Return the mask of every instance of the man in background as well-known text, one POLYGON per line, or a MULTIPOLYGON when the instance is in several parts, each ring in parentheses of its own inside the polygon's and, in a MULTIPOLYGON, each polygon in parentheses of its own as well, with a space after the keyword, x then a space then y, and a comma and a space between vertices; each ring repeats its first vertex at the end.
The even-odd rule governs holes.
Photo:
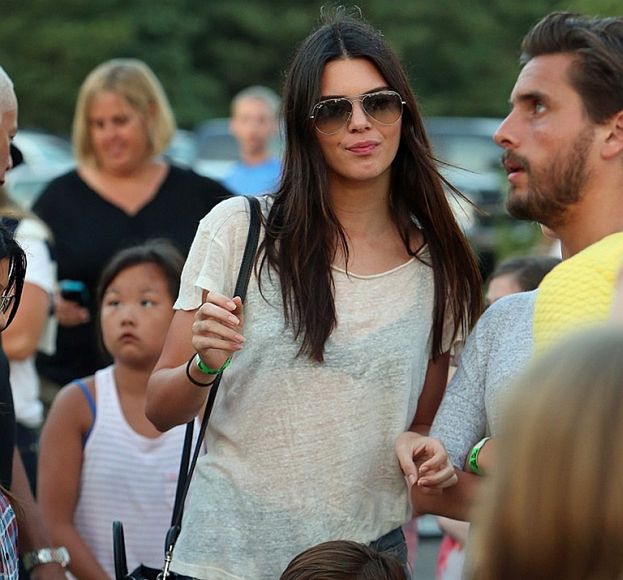
POLYGON ((242 195, 258 195, 273 191, 277 188, 281 171, 281 161, 270 152, 271 139, 278 133, 278 116, 280 100, 276 93, 267 87, 259 86, 251 86, 238 93, 232 100, 230 130, 238 142, 240 158, 231 171, 223 180, 222 184, 235 194, 242 195))

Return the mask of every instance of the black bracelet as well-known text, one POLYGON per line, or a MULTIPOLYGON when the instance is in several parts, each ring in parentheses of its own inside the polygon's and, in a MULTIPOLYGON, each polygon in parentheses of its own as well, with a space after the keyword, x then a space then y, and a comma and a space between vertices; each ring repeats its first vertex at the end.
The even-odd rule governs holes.
POLYGON ((206 383, 202 383, 193 378, 190 373, 190 367, 192 363, 193 363, 195 359, 195 354, 189 360, 186 366, 186 375, 188 380, 193 384, 200 387, 207 387, 212 386, 216 379, 215 376, 210 382, 206 383))

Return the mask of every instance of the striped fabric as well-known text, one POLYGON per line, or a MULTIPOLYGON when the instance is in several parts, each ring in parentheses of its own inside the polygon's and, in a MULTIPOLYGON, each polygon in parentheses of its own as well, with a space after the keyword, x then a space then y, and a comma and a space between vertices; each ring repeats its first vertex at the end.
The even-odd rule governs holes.
POLYGON ((163 565, 165 535, 170 523, 185 430, 184 426, 177 427, 152 439, 136 433, 127 422, 121 410, 112 366, 95 373, 96 418, 84 449, 79 495, 74 515, 74 525, 98 561, 110 576, 114 577, 112 538, 112 521, 117 520, 123 521, 128 567, 131 571, 141 563, 157 568, 163 565))
POLYGON ((8 580, 18 579, 17 538, 17 525, 15 515, 13 510, 5 495, 0 492, 0 578, 8 580))

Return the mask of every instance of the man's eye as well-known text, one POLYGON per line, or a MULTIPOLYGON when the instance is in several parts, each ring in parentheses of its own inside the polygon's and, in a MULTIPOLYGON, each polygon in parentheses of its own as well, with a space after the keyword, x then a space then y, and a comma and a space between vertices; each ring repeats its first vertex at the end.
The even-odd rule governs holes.
POLYGON ((534 106, 534 112, 537 114, 543 113, 546 109, 545 104, 540 101, 535 101, 534 106))

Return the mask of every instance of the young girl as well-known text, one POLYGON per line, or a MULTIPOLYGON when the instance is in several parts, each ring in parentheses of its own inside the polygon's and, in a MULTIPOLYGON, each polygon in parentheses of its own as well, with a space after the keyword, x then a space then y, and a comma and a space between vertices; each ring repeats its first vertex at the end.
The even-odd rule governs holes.
POLYGON ((40 502, 54 541, 67 547, 71 557, 70 572, 82 579, 102 579, 114 576, 112 545, 112 521, 121 519, 125 528, 128 565, 133 569, 141 563, 156 567, 162 566, 164 538, 170 522, 184 435, 184 427, 161 435, 145 417, 144 410, 148 377, 161 351, 172 313, 173 298, 177 295, 183 259, 180 253, 166 242, 154 241, 122 251, 114 257, 102 273, 98 294, 102 340, 114 363, 91 377, 68 385, 58 394, 42 432, 38 490, 40 502))
MULTIPOLYGON (((162 356, 151 379, 146 411, 161 430, 186 422, 200 412, 215 373, 227 365, 207 435, 208 454, 199 461, 171 569, 198 578, 248 578, 274 580, 294 556, 312 545, 338 538, 379 545, 397 554, 406 567, 406 549, 401 527, 411 516, 404 480, 393 453, 393 440, 403 428, 427 431, 445 388, 449 351, 454 338, 469 327, 480 311, 480 279, 475 261, 448 204, 442 179, 436 168, 413 93, 399 61, 379 32, 342 12, 303 42, 289 70, 284 95, 286 146, 281 186, 274 195, 260 198, 264 209, 264 234, 244 307, 233 291, 249 224, 246 199, 234 198, 219 205, 201 222, 186 265, 176 312, 162 356)), ((428 485, 440 485, 455 474, 447 462, 428 474, 428 485)))

